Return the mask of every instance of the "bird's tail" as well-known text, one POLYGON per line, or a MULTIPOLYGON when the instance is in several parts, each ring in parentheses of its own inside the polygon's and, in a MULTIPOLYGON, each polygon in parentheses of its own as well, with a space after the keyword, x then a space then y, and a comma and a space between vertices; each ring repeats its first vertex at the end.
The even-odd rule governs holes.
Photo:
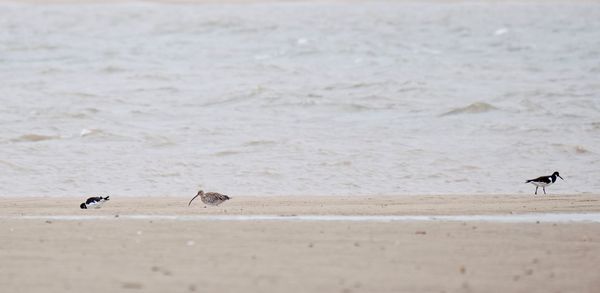
POLYGON ((526 183, 528 183, 534 180, 528 180, 526 181, 524 182, 526 183))

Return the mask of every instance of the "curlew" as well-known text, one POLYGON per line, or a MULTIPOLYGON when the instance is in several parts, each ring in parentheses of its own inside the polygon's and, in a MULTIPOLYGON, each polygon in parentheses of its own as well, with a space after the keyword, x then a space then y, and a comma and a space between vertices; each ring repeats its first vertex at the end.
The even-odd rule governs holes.
POLYGON ((217 206, 226 201, 230 199, 230 197, 226 195, 214 192, 209 192, 205 193, 203 192, 205 191, 202 190, 198 191, 197 195, 192 198, 188 204, 188 206, 190 206, 193 200, 199 196, 200 196, 201 200, 204 204, 213 206, 217 206))

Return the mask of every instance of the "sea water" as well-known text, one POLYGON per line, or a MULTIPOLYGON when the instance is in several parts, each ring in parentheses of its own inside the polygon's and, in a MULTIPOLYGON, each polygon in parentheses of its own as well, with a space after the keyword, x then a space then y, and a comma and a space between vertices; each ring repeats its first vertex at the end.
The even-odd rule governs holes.
POLYGON ((546 189, 553 194, 598 192, 600 183, 600 3, 586 2, 418 2, 336 3, 318 2, 218 4, 123 2, 107 4, 93 3, 32 4, 0 2, 0 196, 76 196, 98 194, 141 196, 194 195, 198 188, 234 195, 373 195, 489 193, 532 193, 534 188, 523 181, 557 171, 566 179, 546 189))

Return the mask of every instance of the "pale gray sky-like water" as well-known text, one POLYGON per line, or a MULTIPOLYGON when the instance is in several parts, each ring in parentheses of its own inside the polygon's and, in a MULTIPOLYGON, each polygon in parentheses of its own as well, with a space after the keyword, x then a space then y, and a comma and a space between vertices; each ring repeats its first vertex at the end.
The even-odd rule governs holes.
POLYGON ((361 195, 499 193, 533 193, 534 188, 523 181, 559 170, 565 179, 546 189, 551 194, 598 192, 600 183, 600 3, 566 3, 319 3, 179 4, 140 3, 55 5, 0 3, 0 196, 50 196, 108 194, 137 196, 194 195, 199 188, 235 195, 361 195))

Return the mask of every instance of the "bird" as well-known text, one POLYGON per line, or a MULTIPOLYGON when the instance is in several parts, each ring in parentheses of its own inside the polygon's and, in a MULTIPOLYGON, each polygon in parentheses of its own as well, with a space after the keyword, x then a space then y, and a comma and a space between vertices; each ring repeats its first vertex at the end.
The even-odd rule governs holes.
POLYGON ((82 209, 95 208, 97 209, 101 207, 103 203, 109 200, 109 196, 104 197, 100 196, 98 197, 89 197, 86 201, 86 202, 80 204, 80 208, 82 209))
POLYGON ((230 197, 226 195, 214 192, 209 192, 205 193, 203 192, 205 191, 202 190, 198 191, 197 195, 192 198, 188 204, 188 206, 190 206, 192 201, 197 197, 200 196, 202 202, 206 204, 206 205, 217 206, 222 203, 230 199, 230 197))
POLYGON ((533 179, 528 180, 524 183, 531 183, 536 186, 535 195, 537 195, 538 188, 541 187, 543 188, 544 194, 546 194, 545 189, 545 187, 550 185, 556 182, 558 176, 561 180, 565 180, 559 175, 559 172, 555 171, 552 175, 548 176, 543 176, 533 179))

